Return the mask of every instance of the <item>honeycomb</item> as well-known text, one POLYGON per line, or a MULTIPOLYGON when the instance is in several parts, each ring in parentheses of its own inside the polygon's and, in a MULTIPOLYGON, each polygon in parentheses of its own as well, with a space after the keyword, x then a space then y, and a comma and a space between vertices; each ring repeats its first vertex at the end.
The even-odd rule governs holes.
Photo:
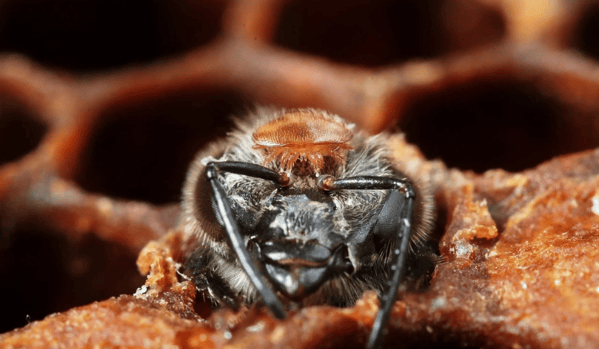
POLYGON ((396 155, 432 183, 439 211, 434 237, 444 262, 438 265, 427 291, 401 293, 392 311, 384 347, 549 348, 599 348, 599 64, 599 2, 587 0, 372 0, 196 0, 146 1, 10 0, 0 3, 0 209, 0 293, 4 309, 0 322, 0 347, 139 347, 364 348, 379 303, 370 291, 352 308, 342 309, 317 305, 296 310, 285 321, 274 320, 265 309, 255 306, 237 313, 229 309, 212 310, 175 271, 190 238, 177 229, 178 203, 185 172, 195 153, 231 128, 231 115, 239 115, 255 104, 289 107, 317 107, 339 114, 370 132, 402 130, 406 136, 394 138, 396 155))

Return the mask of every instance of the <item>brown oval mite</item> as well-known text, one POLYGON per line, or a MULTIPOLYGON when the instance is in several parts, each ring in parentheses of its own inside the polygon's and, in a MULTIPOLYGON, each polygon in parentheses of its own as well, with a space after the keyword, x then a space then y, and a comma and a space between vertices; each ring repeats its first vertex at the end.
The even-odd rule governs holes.
POLYGON ((342 162, 348 149, 352 148, 350 144, 353 134, 344 122, 324 112, 312 110, 296 110, 285 114, 278 118, 267 123, 256 130, 253 134, 252 138, 255 143, 254 148, 263 149, 266 153, 265 164, 277 159, 285 171, 290 171, 296 162, 299 161, 312 166, 313 171, 320 173, 325 166, 327 156, 331 161, 342 162))

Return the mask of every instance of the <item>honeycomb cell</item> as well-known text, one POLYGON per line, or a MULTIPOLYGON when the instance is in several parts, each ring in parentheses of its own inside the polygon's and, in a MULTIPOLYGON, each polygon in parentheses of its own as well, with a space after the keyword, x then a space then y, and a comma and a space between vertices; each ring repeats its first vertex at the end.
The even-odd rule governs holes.
POLYGON ((122 1, 111 0, 107 1, 93 0, 89 1, 71 0, 46 1, 42 0, 4 1, 0 8, 0 51, 23 53, 44 64, 79 71, 99 70, 124 65, 150 61, 157 58, 174 54, 208 42, 217 34, 224 5, 220 2, 198 3, 183 0, 167 2, 142 0, 122 1))
POLYGON ((43 123, 31 115, 24 106, 17 102, 4 98, 0 98, 0 150, 0 165, 17 160, 37 147, 47 130, 47 126, 43 123))
POLYGON ((481 173, 489 169, 500 168, 510 171, 518 171, 533 167, 556 156, 599 146, 599 130, 587 127, 581 122, 583 118, 571 118, 572 111, 567 109, 557 101, 530 84, 510 81, 498 82, 479 81, 465 86, 455 86, 415 101, 405 113, 405 117, 399 122, 399 126, 406 134, 409 141, 418 145, 428 159, 440 158, 449 166, 481 173))
POLYGON ((3 314, 0 318, 0 334, 27 324, 27 316, 33 321, 40 320, 50 314, 122 294, 132 294, 143 281, 135 266, 136 255, 131 250, 114 243, 103 241, 91 234, 78 241, 70 240, 65 236, 46 227, 18 224, 11 229, 5 216, 0 237, 0 297, 4 300, 3 314))
POLYGON ((575 48, 595 59, 599 59, 599 5, 593 5, 588 7, 580 18, 574 33, 574 36, 572 41, 575 48))
POLYGON ((185 174, 195 154, 206 144, 220 135, 224 135, 231 125, 229 116, 235 114, 239 115, 243 105, 240 98, 234 94, 213 94, 190 91, 180 91, 171 95, 164 95, 159 99, 105 110, 100 118, 103 122, 96 127, 90 141, 81 158, 82 164, 74 179, 83 189, 114 197, 145 201, 157 204, 179 202, 185 174))
POLYGON ((309 0, 307 1, 294 1, 285 7, 281 16, 275 40, 275 44, 294 50, 326 57, 338 62, 371 66, 378 66, 420 58, 428 58, 456 51, 496 42, 502 38, 505 32, 505 23, 502 15, 495 10, 484 6, 479 2, 463 0, 457 1, 432 0, 424 1, 411 0, 401 1, 380 0, 376 1, 355 0, 345 1, 327 1, 309 0))

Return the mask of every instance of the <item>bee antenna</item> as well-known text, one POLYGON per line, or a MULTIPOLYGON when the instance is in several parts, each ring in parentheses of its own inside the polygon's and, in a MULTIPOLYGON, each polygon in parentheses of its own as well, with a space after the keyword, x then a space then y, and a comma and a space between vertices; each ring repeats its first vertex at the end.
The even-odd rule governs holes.
POLYGON ((251 257, 245 246, 243 238, 240 233, 240 229, 235 219, 224 189, 218 178, 218 174, 223 171, 256 177, 271 180, 278 184, 284 181, 284 177, 273 171, 261 166, 253 164, 241 162, 211 162, 206 165, 205 174, 211 186, 214 199, 231 245, 237 256, 239 262, 267 306, 276 318, 283 319, 287 316, 283 306, 275 294, 267 285, 262 275, 255 266, 251 257))
POLYGON ((402 280, 410 242, 411 238, 411 219, 413 212, 414 195, 409 195, 410 191, 406 191, 406 197, 407 201, 400 213, 401 221, 397 228, 396 243, 392 255, 392 261, 391 265, 392 275, 390 279, 387 283, 387 292, 381 296, 381 307, 374 322, 373 327, 368 343, 367 348, 374 349, 379 347, 383 337, 382 333, 390 314, 391 308, 395 301, 399 286, 402 280))
POLYGON ((387 282, 387 289, 381 297, 381 306, 377 314, 368 343, 367 348, 372 349, 379 348, 383 337, 383 331, 387 323, 391 308, 395 301, 399 286, 402 280, 411 239, 411 222, 413 218, 413 210, 416 194, 409 180, 374 176, 359 176, 336 180, 331 176, 322 176, 318 182, 319 188, 324 191, 339 190, 359 190, 388 189, 395 190, 388 196, 385 206, 389 205, 390 212, 397 212, 398 219, 395 224, 396 231, 393 231, 395 241, 391 264, 392 276, 387 282))

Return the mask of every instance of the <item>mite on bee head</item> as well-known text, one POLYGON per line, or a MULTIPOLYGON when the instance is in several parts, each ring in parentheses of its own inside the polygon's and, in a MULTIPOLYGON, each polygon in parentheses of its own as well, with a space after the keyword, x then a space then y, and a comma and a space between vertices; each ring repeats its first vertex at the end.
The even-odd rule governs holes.
POLYGON ((184 189, 183 214, 185 228, 198 236, 199 246, 187 259, 184 272, 192 278, 198 290, 215 304, 235 307, 262 301, 277 318, 285 318, 287 306, 323 304, 350 306, 367 290, 376 290, 380 297, 381 305, 368 344, 369 348, 379 346, 391 307, 401 284, 418 285, 426 276, 420 275, 422 265, 434 265, 435 257, 425 243, 433 223, 433 199, 425 184, 406 169, 402 169, 389 146, 392 135, 369 136, 337 116, 315 109, 277 110, 262 108, 237 122, 237 129, 225 139, 212 145, 198 155, 189 172, 184 189))

